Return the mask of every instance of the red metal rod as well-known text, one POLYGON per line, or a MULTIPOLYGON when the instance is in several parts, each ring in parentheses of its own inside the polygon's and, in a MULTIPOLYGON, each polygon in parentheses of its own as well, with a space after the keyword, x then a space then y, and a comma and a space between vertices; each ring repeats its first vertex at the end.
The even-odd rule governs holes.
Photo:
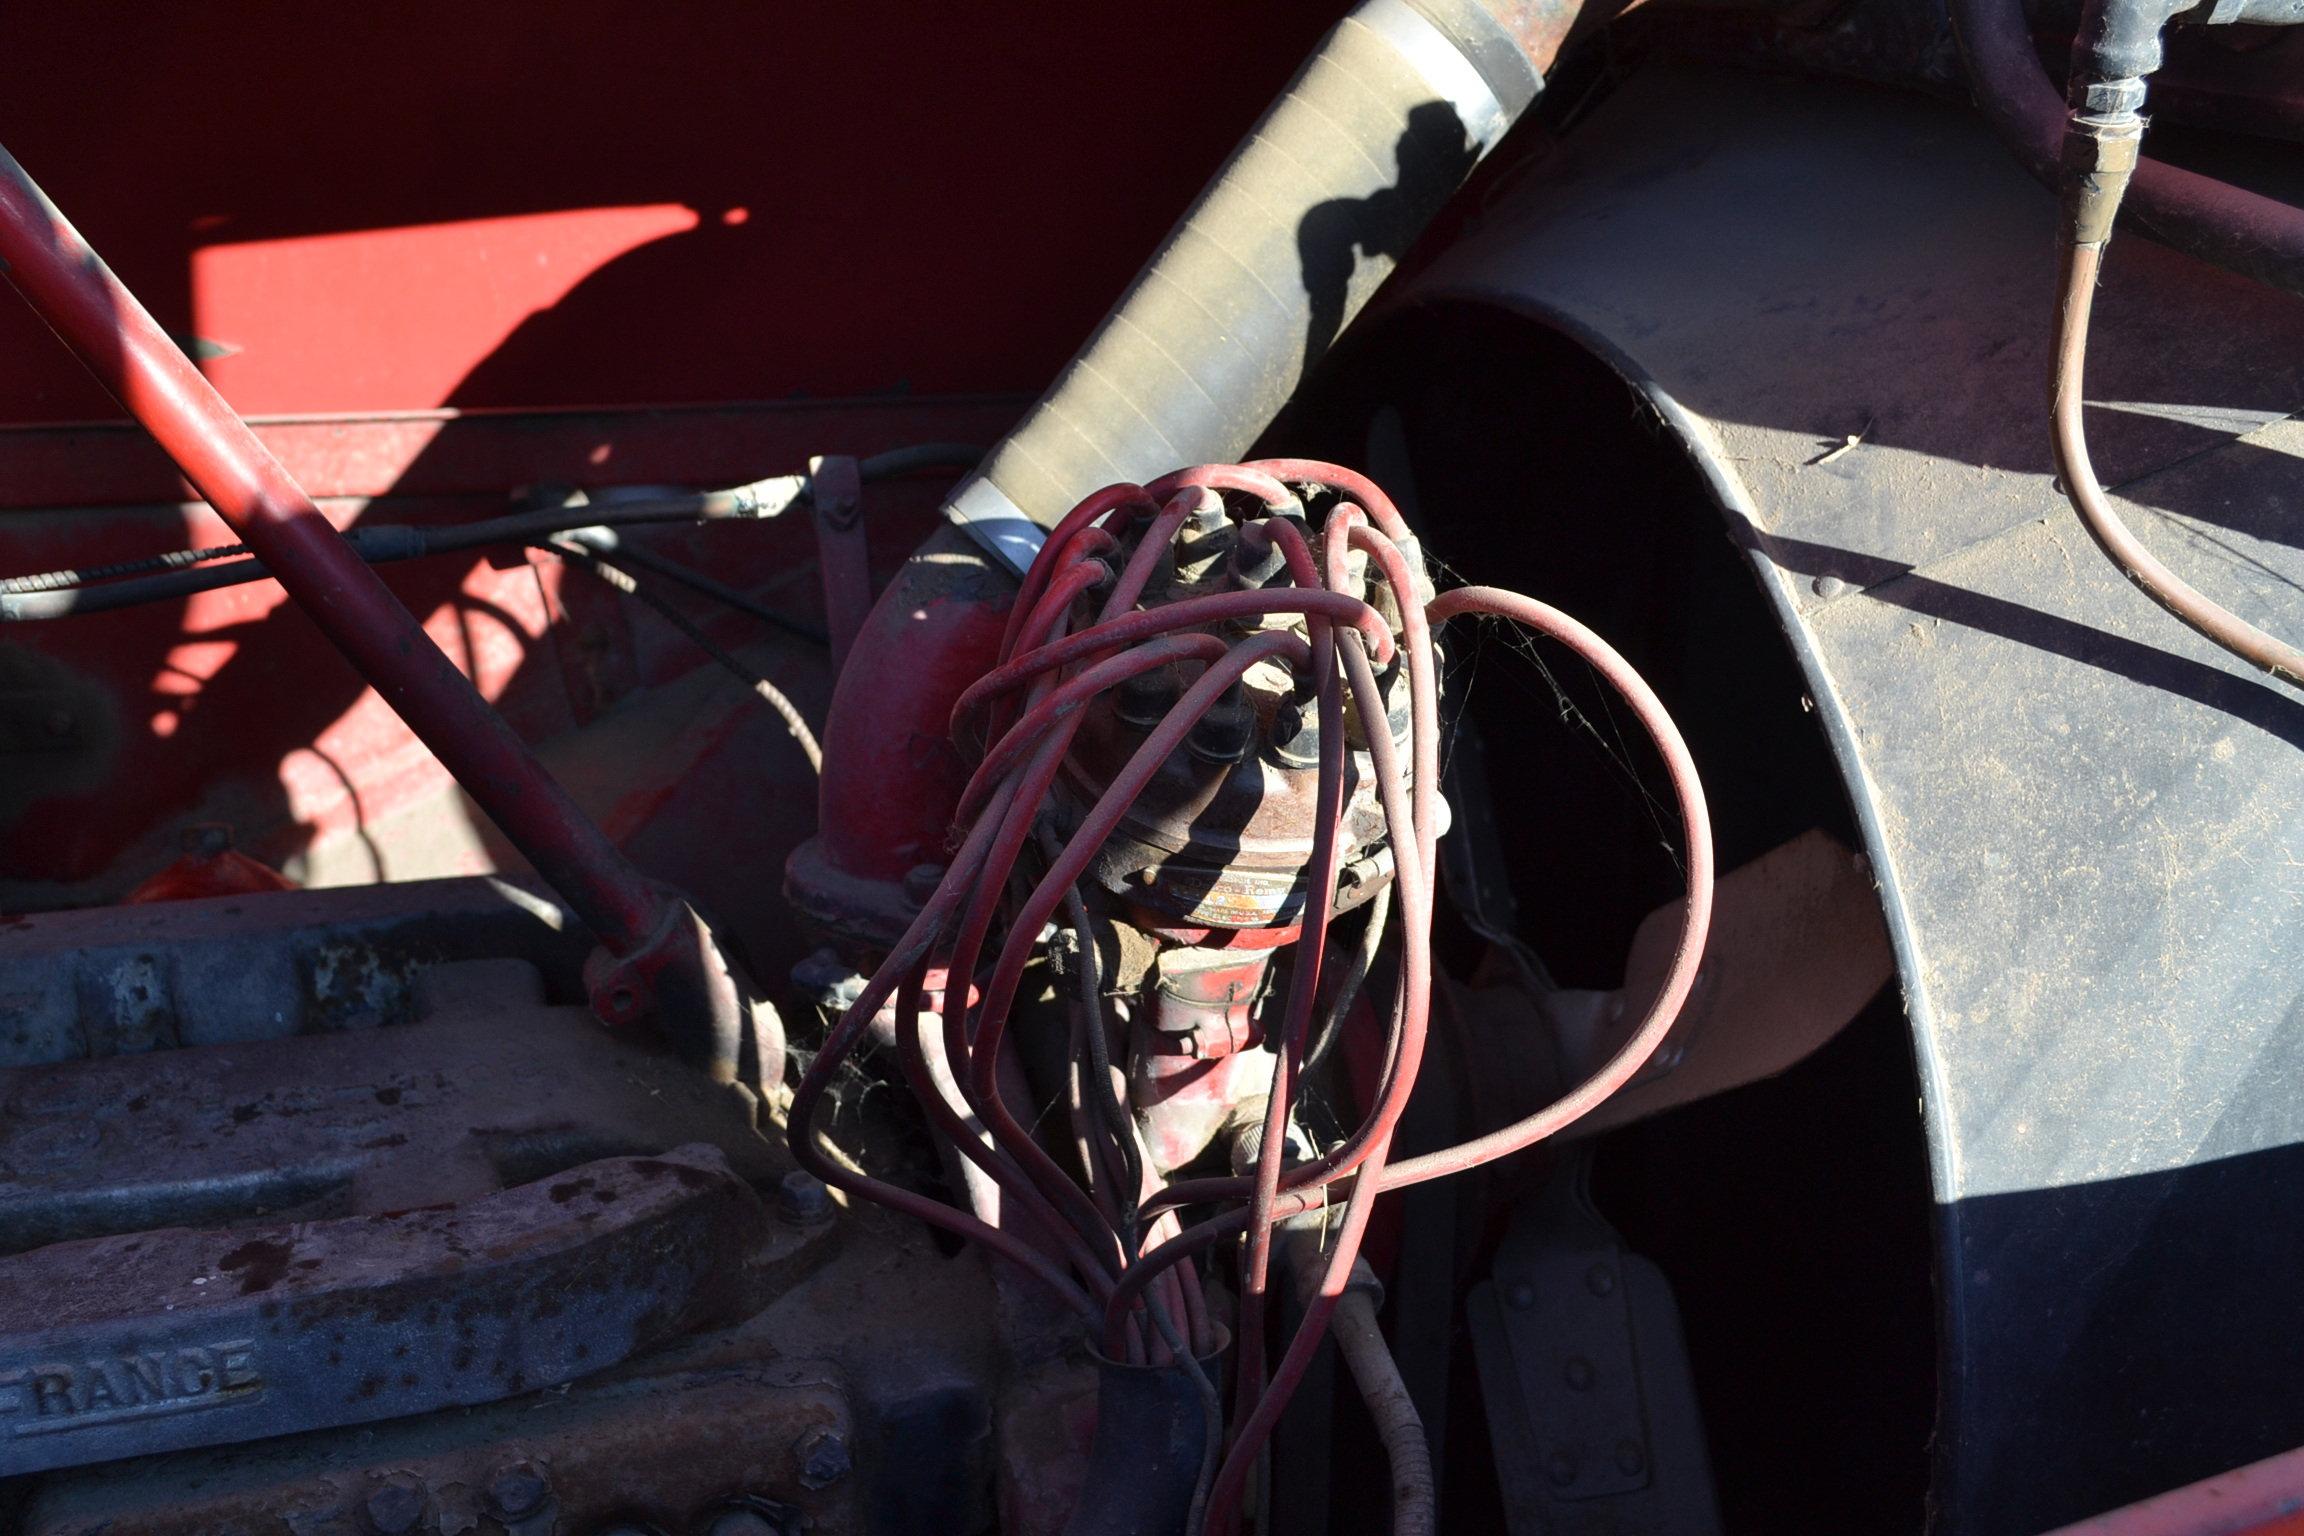
POLYGON ((2304 1449, 2293 1450, 2120 1509, 2061 1527, 2047 1536, 2295 1536, 2304 1531, 2304 1449))
POLYGON ((0 148, 0 258, 10 282, 107 389, 170 455, 187 480, 249 546, 317 625, 605 946, 618 956, 640 951, 670 911, 669 899, 648 884, 573 801, 296 484, 292 477, 65 220, 12 157, 0 148))

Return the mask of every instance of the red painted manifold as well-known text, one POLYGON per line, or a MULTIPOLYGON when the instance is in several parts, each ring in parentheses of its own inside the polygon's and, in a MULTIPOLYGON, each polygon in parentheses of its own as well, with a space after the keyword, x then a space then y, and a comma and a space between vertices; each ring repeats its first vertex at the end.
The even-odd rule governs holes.
POLYGON ((901 568, 872 609, 838 678, 824 736, 817 834, 796 850, 786 870, 786 892, 796 907, 833 938, 865 951, 881 949, 898 938, 918 904, 905 886, 912 870, 944 863, 952 820, 970 768, 948 736, 951 711, 960 693, 994 664, 1017 584, 962 532, 948 525, 931 535, 901 568))

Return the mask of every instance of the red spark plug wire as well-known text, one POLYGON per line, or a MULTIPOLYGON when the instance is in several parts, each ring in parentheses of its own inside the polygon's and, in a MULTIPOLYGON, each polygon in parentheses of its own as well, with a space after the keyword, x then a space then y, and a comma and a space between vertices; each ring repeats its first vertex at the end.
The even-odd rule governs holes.
POLYGON ((1117 484, 1098 490, 1072 509, 1051 533, 1022 579, 1019 591, 1009 611, 1008 621, 998 655, 1004 660, 1015 653, 1020 627, 1036 606, 1055 570, 1068 561, 1072 543, 1086 530, 1116 511, 1126 510, 1135 515, 1157 514, 1160 505, 1141 487, 1131 484, 1117 484))
POLYGON ((984 757, 961 796, 955 820, 967 825, 1014 769, 1020 759, 1062 721, 1080 711, 1097 696, 1132 677, 1185 659, 1213 663, 1228 649, 1220 638, 1203 633, 1188 632, 1160 637, 1114 655, 1065 680, 1018 719, 984 757))
MULTIPOLYGON (((1238 1426, 1207 1503, 1208 1531, 1214 1536, 1233 1530, 1241 1497, 1264 1443, 1308 1369, 1348 1282, 1372 1212, 1398 1111, 1378 1131, 1360 1170, 1332 1245, 1327 1270, 1267 1388, 1238 1426)), ((1398 1067, 1411 1080, 1422 1049, 1429 1004, 1431 891, 1418 849, 1423 829, 1416 827, 1388 728, 1384 695, 1364 651, 1349 643, 1337 647, 1364 719, 1372 723, 1365 736, 1388 823, 1393 829, 1394 885, 1401 916, 1402 943, 1398 1067), (1404 825, 1412 830, 1405 843, 1397 833, 1404 825)))
POLYGON ((972 1042, 971 1088, 981 1096, 990 1084, 990 1058, 997 1049, 1009 1007, 1040 930, 1062 903, 1063 897, 1107 841, 1136 797, 1203 716, 1247 670, 1265 660, 1286 659, 1301 667, 1309 662, 1304 641, 1293 634, 1267 631, 1234 646, 1187 689, 1160 724, 1151 730, 1068 840, 1063 852, 1018 910, 990 981, 985 986, 979 1036, 972 1042))
POLYGON ((1321 485, 1361 506, 1377 530, 1396 543, 1410 542, 1414 536, 1389 496, 1368 477, 1345 467, 1316 460, 1276 458, 1251 462, 1246 468, 1283 480, 1321 485))
MULTIPOLYGON (((1313 845, 1306 875, 1306 896, 1296 964, 1274 1044, 1275 1055, 1247 1229, 1249 1245, 1241 1268, 1235 1417, 1245 1417, 1262 1394, 1266 1305, 1274 1208, 1287 1145, 1287 1127, 1318 988, 1339 861, 1338 837, 1344 798, 1344 714, 1336 673, 1336 640, 1331 623, 1315 618, 1309 624, 1312 676, 1316 679, 1319 734, 1313 845)), ((1298 586, 1313 586, 1320 578, 1305 538, 1289 520, 1274 517, 1262 524, 1298 586)), ((1341 589, 1343 543, 1334 534, 1358 513, 1343 505, 1331 515, 1329 588, 1341 589)))
POLYGON ((1114 1358, 1166 1362, 1172 1338, 1199 1352, 1212 1334, 1192 1261, 1243 1233, 1236 1426, 1206 1506, 1209 1531, 1230 1531, 1251 1469, 1326 1331, 1380 1193, 1482 1164, 1554 1134, 1630 1080, 1664 1037, 1689 994, 1709 921, 1713 859, 1702 789, 1686 747, 1653 692, 1599 636, 1546 604, 1491 588, 1463 588, 1422 606, 1405 521, 1381 490, 1355 472, 1305 459, 1181 470, 1144 486, 1107 486, 1068 513, 1025 575, 995 666, 959 697, 950 724, 961 741, 981 714, 988 734, 959 808, 960 846, 935 893, 839 1023, 794 1095, 794 1152, 825 1181, 980 1241, 1102 1326, 1102 1345, 1114 1358), (1428 1026, 1440 782, 1436 629, 1466 613, 1502 617, 1569 646, 1623 696, 1662 753, 1685 827, 1688 896, 1673 962, 1638 1029, 1592 1077, 1527 1119, 1450 1148, 1391 1164, 1391 1139, 1417 1083, 1428 1026), (1093 1195, 1037 1143, 1000 1094, 999 1063, 1019 985, 1040 937, 1140 795, 1201 719, 1251 668, 1269 660, 1285 665, 1317 700, 1320 740, 1313 838, 1297 964, 1279 1013, 1263 1143, 1254 1175, 1108 1189, 1123 1125, 1095 1113, 1075 1116, 1075 1142, 1097 1188, 1093 1195), (1317 1000, 1349 764, 1344 745, 1345 688, 1367 729, 1367 757, 1392 854, 1401 979, 1386 1021, 1386 1070, 1360 1125, 1299 1167, 1284 1167, 1286 1136, 1317 1000), (940 1131, 998 1184, 1007 1200, 999 1228, 836 1163, 817 1142, 813 1121, 834 1074, 893 995, 903 1071, 940 1131), (1197 662, 1202 670, 1059 843, 1044 832, 1042 813, 1090 702, 1131 677, 1197 662), (1263 503, 1242 534, 1279 550, 1290 585, 1137 605, 1185 521, 1228 491, 1263 503), (1275 1224, 1340 1199, 1322 1282, 1266 1384, 1263 1367, 1269 1257, 1275 1224), (1403 652, 1410 711, 1407 762, 1390 734, 1388 702, 1376 672, 1403 652), (1399 613, 1398 632, 1347 586, 1347 555, 1361 550, 1399 613), (952 976, 942 1004, 942 1062, 930 1058, 920 989, 932 962, 952 976), (1345 498, 1326 517, 1316 560, 1295 484, 1345 498), (1021 899, 1011 893, 1020 862, 1037 842, 1046 865, 1021 899), (981 991, 970 984, 996 928, 1004 929, 981 991), (1219 1210, 1188 1228, 1177 1225, 1181 1207, 1206 1203, 1219 1210), (1104 590, 1094 622, 1071 629, 1081 602, 1104 590), (1138 541, 1116 573, 1110 559, 1139 520, 1138 541))
POLYGON ((1278 476, 1259 466, 1208 464, 1175 471, 1150 483, 1145 490, 1154 497, 1165 498, 1184 488, 1201 487, 1214 491, 1235 491, 1255 496, 1261 501, 1268 516, 1300 518, 1304 511, 1300 499, 1278 476))
POLYGON ((1286 588, 1218 593, 1178 600, 1154 609, 1136 611, 1088 627, 997 667, 964 690, 952 709, 954 737, 961 738, 967 718, 985 701, 1010 691, 1040 674, 1104 651, 1176 631, 1291 614, 1323 617, 1347 623, 1369 638, 1379 664, 1389 664, 1396 646, 1389 627, 1369 604, 1345 594, 1319 589, 1286 588))
MULTIPOLYGON (((838 1070, 868 1030, 872 1017, 906 977, 926 960, 959 899, 962 883, 952 875, 975 869, 990 842, 995 822, 987 815, 957 855, 946 878, 854 1003, 847 1008, 796 1089, 789 1113, 788 1141, 798 1163, 827 1184, 977 1242, 1006 1258, 1047 1287, 1061 1301, 1093 1318, 1097 1311, 1086 1290, 1026 1240, 934 1199, 869 1176, 826 1155, 815 1129, 816 1113, 838 1070)), ((1095 1288, 1098 1295, 1108 1294, 1109 1284, 1095 1288)))

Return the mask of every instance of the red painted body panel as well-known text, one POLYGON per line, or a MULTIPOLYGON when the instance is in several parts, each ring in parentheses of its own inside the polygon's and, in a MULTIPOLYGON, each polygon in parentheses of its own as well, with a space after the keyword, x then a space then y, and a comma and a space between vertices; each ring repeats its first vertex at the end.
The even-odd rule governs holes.
MULTIPOLYGON (((11 7, 0 19, 0 78, 11 149, 167 326, 233 348, 212 374, 242 412, 652 403, 913 391, 1037 390, 1078 344, 1174 218, 1341 8, 1331 0, 1272 0, 1249 27, 1221 0, 1162 7, 1042 3, 998 14, 917 0, 878 6, 706 5, 668 9, 631 0, 517 0, 485 5, 421 1, 392 7, 11 7)), ((110 404, 12 307, 0 316, 0 422, 109 417, 110 404)))
MULTIPOLYGON (((1044 384, 1334 14, 1335 6, 1286 0, 1246 29, 1216 0, 1175 7, 1152 25, 1133 8, 1047 5, 994 27, 951 7, 706 6, 677 15, 623 0, 482 7, 17 10, 0 17, 10 147, 240 412, 306 417, 259 422, 259 435, 335 520, 480 517, 532 483, 723 485, 797 468, 811 452, 869 452, 925 438, 989 441, 1014 418, 1018 394, 1044 384), (1081 96, 1118 59, 1152 100, 1189 85, 1191 113, 1081 96), (325 497, 418 497, 369 511, 325 497)), ((108 736, 92 762, 8 796, 2 886, 20 903, 111 898, 170 861, 185 819, 229 820, 251 853, 287 861, 445 794, 440 770, 268 584, 174 604, 0 632, 10 671, 67 690, 108 736)), ((0 539, 7 573, 99 564, 227 538, 133 427, 62 426, 118 413, 27 308, 0 307, 0 539)), ((574 729, 631 692, 696 664, 682 643, 636 655, 633 619, 609 593, 545 567, 451 558, 391 568, 386 580, 531 741, 574 729)), ((655 535, 664 548, 750 586, 814 559, 804 521, 655 535)), ((928 487, 872 490, 867 520, 923 511, 928 487)), ((917 539, 917 521, 872 546, 883 571, 917 539)), ((812 576, 775 596, 806 617, 817 605, 812 576)), ((714 620, 725 640, 757 635, 748 621, 714 620)))
POLYGON ((439 645, 174 342, 4 151, 0 151, 0 258, 8 281, 120 404, 150 432, 201 494, 360 676, 375 688, 604 946, 621 959, 636 956, 667 923, 674 905, 601 834, 439 645))

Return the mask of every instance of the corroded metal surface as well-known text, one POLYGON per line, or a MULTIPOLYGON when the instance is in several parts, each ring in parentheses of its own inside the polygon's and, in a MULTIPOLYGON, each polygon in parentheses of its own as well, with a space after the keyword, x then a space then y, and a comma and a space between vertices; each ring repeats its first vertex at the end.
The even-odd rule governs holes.
POLYGON ((488 1401, 588 1374, 653 1343, 736 1315, 747 1299, 747 1250, 763 1227, 756 1198, 717 1150, 696 1144, 659 1157, 606 1160, 458 1206, 223 1231, 171 1229, 58 1244, 0 1263, 0 1473, 10 1474, 488 1401))
POLYGON ((225 1530, 290 1530, 301 1536, 377 1536, 384 1531, 509 1532, 527 1536, 605 1529, 611 1521, 643 1522, 668 1531, 704 1531, 712 1517, 741 1502, 767 1523, 746 1529, 838 1536, 861 1530, 859 1480, 843 1462, 854 1432, 845 1387, 836 1369, 816 1362, 795 1362, 635 1376, 484 1410, 388 1425, 361 1435, 300 1435, 255 1446, 187 1453, 53 1480, 33 1496, 20 1528, 29 1536, 198 1536, 225 1530))
POLYGON ((497 961, 440 967, 432 975, 453 985, 453 1004, 420 1023, 0 1071, 0 1253, 175 1224, 226 1225, 277 1212, 311 1219, 366 1214, 470 1198, 593 1159, 655 1152, 704 1137, 720 1144, 745 1178, 765 1181, 785 1166, 751 1130, 749 1108, 731 1091, 710 1086, 665 1055, 609 1035, 579 1009, 545 1007, 520 992, 521 965, 497 961))
MULTIPOLYGON (((2304 1255, 2293 1213, 2304 1124, 2296 1077, 2303 907, 2294 896, 2304 709, 2151 604, 2090 546, 2051 479, 2046 390, 2055 205, 1960 108, 1838 85, 1662 68, 1630 79, 1578 132, 1575 151, 1494 208, 1482 232, 1445 255, 1407 297, 1561 330, 1615 366, 1703 476, 1801 658, 1815 712, 1842 763, 1895 945, 1935 1168, 1941 1363, 1933 1519, 1945 1532, 2012 1533, 2042 1529, 2297 1444, 2304 1427, 2290 1298, 2304 1255)), ((2294 521, 2304 308, 2139 239, 2106 270, 2089 378, 2101 468, 2164 557, 2219 601, 2278 634, 2304 628, 2294 521)))

